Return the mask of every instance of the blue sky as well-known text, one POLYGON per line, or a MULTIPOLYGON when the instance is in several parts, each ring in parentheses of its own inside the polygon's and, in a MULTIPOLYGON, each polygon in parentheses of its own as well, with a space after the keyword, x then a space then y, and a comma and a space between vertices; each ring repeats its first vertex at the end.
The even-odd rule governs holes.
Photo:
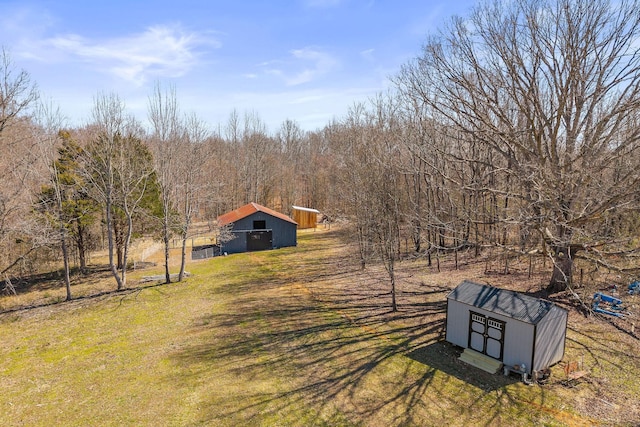
POLYGON ((401 65, 419 54, 422 42, 453 15, 467 15, 474 0, 451 1, 431 0, 340 0, 204 1, 176 0, 166 1, 112 0, 108 2, 72 1, 0 1, 0 43, 9 53, 15 66, 30 73, 45 98, 60 106, 73 127, 88 122, 93 101, 98 93, 117 93, 126 104, 128 111, 144 122, 149 98, 155 83, 174 86, 183 112, 194 112, 214 128, 225 124, 232 110, 257 113, 273 133, 285 119, 295 120, 303 129, 314 130, 345 114, 350 106, 385 89, 389 76, 397 72, 401 65))

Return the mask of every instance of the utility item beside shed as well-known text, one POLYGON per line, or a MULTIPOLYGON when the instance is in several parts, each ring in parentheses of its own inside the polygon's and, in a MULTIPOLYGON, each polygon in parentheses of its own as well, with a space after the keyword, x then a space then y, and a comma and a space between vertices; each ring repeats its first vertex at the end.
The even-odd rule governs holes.
POLYGON ((233 239, 221 245, 221 252, 228 254, 271 249, 297 245, 297 223, 287 216, 283 214, 255 203, 250 203, 218 217, 218 223, 220 227, 230 225, 233 239))
POLYGON ((557 363, 563 358, 564 354, 568 312, 554 303, 517 292, 498 288, 469 281, 464 281, 453 290, 447 298, 446 341, 464 348, 468 348, 502 362, 506 366, 518 366, 524 372, 535 377, 536 373, 557 363))

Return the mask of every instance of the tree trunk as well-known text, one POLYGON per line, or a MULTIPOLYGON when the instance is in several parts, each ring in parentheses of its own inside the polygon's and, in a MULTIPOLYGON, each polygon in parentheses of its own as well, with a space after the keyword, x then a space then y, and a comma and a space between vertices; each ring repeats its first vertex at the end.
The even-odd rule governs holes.
POLYGON ((113 224, 112 227, 114 237, 113 242, 115 249, 116 261, 115 266, 117 270, 121 270, 123 266, 123 253, 122 249, 123 243, 123 237, 121 228, 115 215, 113 215, 111 220, 113 224))
POLYGON ((117 261, 116 263, 116 267, 119 271, 123 269, 123 250, 121 245, 117 243, 116 248, 116 257, 117 261))
POLYGON ((180 274, 178 274, 178 282, 182 282, 182 279, 184 279, 184 270, 187 263, 187 237, 189 233, 189 229, 191 225, 191 218, 190 207, 186 211, 185 218, 184 227, 182 231, 182 251, 180 257, 180 274))
POLYGON ((79 257, 80 270, 84 275, 87 271, 86 258, 86 250, 87 252, 84 236, 85 238, 85 233, 84 228, 79 223, 76 230, 77 235, 76 239, 75 239, 79 257))
POLYGON ((132 213, 127 211, 126 213, 127 219, 127 228, 126 235, 124 236, 122 269, 121 270, 121 279, 120 286, 118 290, 123 290, 126 286, 126 281, 128 256, 129 248, 131 243, 131 239, 133 232, 133 222, 132 213))
POLYGON ((569 248, 557 247, 559 248, 555 248, 554 265, 553 272, 547 290, 550 293, 557 293, 565 290, 571 286, 573 270, 573 260, 571 252, 569 248))
POLYGON ((419 219, 415 219, 414 221, 413 219, 413 242, 414 250, 416 254, 419 254, 421 250, 421 240, 422 228, 421 223, 419 219))
POLYGON ((72 298, 70 281, 69 254, 66 237, 66 230, 62 226, 60 231, 61 237, 61 247, 63 256, 64 272, 64 280, 66 292, 66 301, 70 301, 72 298))
POLYGON ((165 272, 165 283, 167 284, 171 283, 171 279, 169 267, 170 248, 169 247, 169 235, 170 231, 169 222, 169 209, 165 209, 163 223, 163 234, 164 250, 165 272))
POLYGON ((183 280, 185 272, 186 260, 186 248, 187 236, 185 232, 182 237, 181 259, 181 264, 179 273, 178 278, 178 282, 180 282, 183 280))
POLYGON ((111 210, 112 208, 112 204, 110 198, 108 194, 106 204, 106 223, 107 227, 108 249, 109 263, 110 269, 116 281, 118 290, 122 289, 122 282, 117 270, 117 267, 114 261, 114 229, 112 214, 111 210))
POLYGON ((391 289, 392 305, 392 309, 393 313, 398 311, 396 297, 395 275, 396 274, 392 273, 391 272, 392 277, 391 278, 391 289))

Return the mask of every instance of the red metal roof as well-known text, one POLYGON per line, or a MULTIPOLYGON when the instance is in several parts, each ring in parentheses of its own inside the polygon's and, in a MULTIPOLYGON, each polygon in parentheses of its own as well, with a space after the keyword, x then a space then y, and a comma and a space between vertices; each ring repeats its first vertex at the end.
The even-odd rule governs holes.
POLYGON ((267 214, 297 225, 297 223, 289 217, 273 210, 252 202, 235 210, 222 215, 218 217, 218 224, 221 226, 235 222, 251 215, 257 212, 262 212, 267 214))

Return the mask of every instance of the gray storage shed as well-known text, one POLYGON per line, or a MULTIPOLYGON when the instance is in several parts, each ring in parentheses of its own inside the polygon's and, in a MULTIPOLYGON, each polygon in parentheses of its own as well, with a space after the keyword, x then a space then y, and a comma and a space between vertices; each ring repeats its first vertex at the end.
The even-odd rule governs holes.
POLYGON ((221 252, 228 254, 271 249, 297 245, 297 223, 289 217, 283 214, 255 203, 250 203, 218 217, 218 226, 230 225, 234 239, 221 245, 221 252))
POLYGON ((464 348, 469 348, 502 362, 507 366, 525 365, 527 374, 532 375, 561 361, 564 355, 568 312, 554 303, 513 291, 493 287, 468 281, 464 281, 451 292, 447 298, 446 341, 464 348))

